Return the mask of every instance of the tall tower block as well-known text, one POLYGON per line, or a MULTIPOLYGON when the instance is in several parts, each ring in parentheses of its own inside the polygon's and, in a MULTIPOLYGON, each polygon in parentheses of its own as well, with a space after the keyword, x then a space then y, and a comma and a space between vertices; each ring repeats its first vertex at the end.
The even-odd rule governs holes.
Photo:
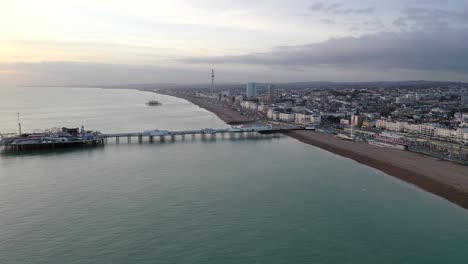
POLYGON ((214 99, 214 77, 215 77, 214 73, 214 69, 212 69, 212 76, 211 74, 212 82, 212 94, 211 96, 213 101, 214 99))

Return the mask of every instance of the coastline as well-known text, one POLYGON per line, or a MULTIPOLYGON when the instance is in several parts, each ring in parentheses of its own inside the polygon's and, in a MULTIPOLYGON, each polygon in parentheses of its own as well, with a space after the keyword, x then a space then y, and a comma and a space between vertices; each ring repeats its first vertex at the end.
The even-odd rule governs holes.
POLYGON ((205 100, 190 96, 186 95, 176 94, 172 94, 157 92, 157 93, 165 95, 177 97, 188 101, 196 105, 213 113, 217 116, 227 124, 231 125, 251 123, 255 121, 245 116, 240 114, 239 112, 228 109, 218 107, 206 102, 205 100))
MULTIPOLYGON (((343 140, 326 134, 308 130, 303 130, 299 131, 292 131, 284 134, 305 143, 353 160, 357 162, 379 170, 387 174, 403 181, 414 185, 422 189, 445 199, 468 210, 468 166, 458 164, 429 157, 412 152, 386 148, 383 152, 381 147, 373 146, 366 143, 343 140)), ((228 124, 236 124, 254 122, 236 111, 217 107, 208 103, 204 100, 190 96, 173 93, 160 93, 162 94, 176 97, 184 99, 215 114, 221 119, 228 124)))

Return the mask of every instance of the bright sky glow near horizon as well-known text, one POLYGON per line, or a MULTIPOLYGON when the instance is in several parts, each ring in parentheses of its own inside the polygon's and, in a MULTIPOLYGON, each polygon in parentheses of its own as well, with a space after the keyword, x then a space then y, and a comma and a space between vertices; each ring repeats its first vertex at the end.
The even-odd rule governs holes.
POLYGON ((468 1, 432 0, 418 0, 310 1, 300 0, 280 1, 212 0, 184 1, 100 0, 64 1, 54 0, 34 1, 17 0, 0 2, 0 85, 106 85, 140 83, 209 83, 210 68, 216 68, 218 82, 274 81, 281 82, 325 80, 334 81, 413 80, 421 79, 434 80, 468 81, 468 1))

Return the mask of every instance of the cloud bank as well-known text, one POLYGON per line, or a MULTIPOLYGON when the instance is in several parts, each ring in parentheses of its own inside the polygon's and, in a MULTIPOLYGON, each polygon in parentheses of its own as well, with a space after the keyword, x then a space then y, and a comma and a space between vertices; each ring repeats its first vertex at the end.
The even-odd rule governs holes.
POLYGON ((330 14, 341 14, 345 15, 350 14, 371 14, 375 12, 375 8, 373 7, 357 8, 348 8, 342 3, 332 3, 328 4, 323 2, 317 2, 313 4, 309 7, 310 12, 311 11, 317 11, 324 12, 330 14))
POLYGON ((181 60, 186 63, 214 63, 218 64, 229 63, 257 65, 272 65, 288 67, 317 67, 340 68, 356 67, 364 69, 399 69, 441 71, 468 71, 468 49, 466 45, 468 41, 468 30, 448 30, 446 31, 425 31, 394 33, 380 33, 355 37, 334 38, 324 42, 305 45, 280 47, 274 48, 270 51, 232 56, 188 58, 181 60))

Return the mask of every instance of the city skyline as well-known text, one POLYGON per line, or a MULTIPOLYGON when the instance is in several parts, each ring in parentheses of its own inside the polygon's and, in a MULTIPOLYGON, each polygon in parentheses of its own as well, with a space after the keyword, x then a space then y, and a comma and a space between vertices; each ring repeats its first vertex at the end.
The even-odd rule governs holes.
POLYGON ((0 42, 0 85, 112 85, 138 83, 208 83, 210 69, 214 67, 218 71, 217 82, 295 82, 316 80, 325 81, 375 81, 418 80, 468 81, 466 76, 468 53, 464 46, 468 39, 468 20, 465 15, 468 5, 457 1, 394 1, 390 3, 383 1, 362 1, 358 4, 348 1, 327 2, 295 0, 287 2, 273 1, 199 1, 195 4, 189 1, 98 1, 73 1, 65 3, 58 1, 19 1, 2 3, 0 10, 2 18, 0 42))

